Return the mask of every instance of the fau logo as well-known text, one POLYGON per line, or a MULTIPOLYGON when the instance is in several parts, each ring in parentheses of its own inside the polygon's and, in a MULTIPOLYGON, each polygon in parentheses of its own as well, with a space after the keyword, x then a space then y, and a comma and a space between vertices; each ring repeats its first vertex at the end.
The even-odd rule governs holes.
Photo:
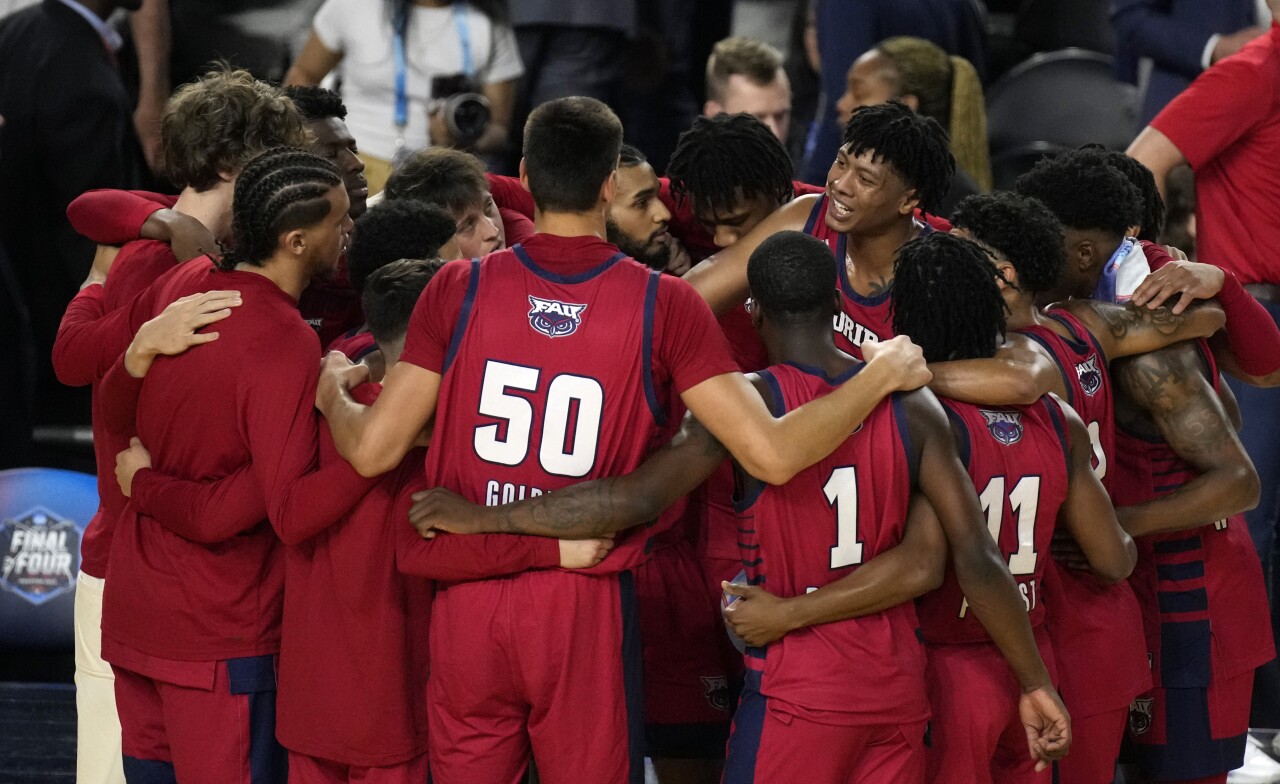
POLYGON ((567 336, 573 334, 581 323, 583 311, 587 308, 587 304, 574 304, 528 296, 531 306, 529 313, 530 323, 533 329, 551 338, 567 336))
POLYGON ((1021 420, 1021 414, 1016 412, 990 411, 980 409, 992 437, 1002 444, 1007 446, 1017 443, 1023 435, 1023 426, 1021 420))
POLYGON ((1097 355, 1092 355, 1084 362, 1074 364, 1083 390, 1089 396, 1094 396, 1101 387, 1102 376, 1098 366, 1098 360, 1097 355))
POLYGON ((1129 711, 1129 728, 1132 735, 1143 735, 1151 729, 1153 717, 1154 698, 1139 698, 1132 702, 1129 711))

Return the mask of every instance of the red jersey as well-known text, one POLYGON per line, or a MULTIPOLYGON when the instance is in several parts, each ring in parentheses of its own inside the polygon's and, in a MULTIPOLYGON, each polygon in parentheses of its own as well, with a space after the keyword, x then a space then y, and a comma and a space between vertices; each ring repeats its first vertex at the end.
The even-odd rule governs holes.
MULTIPOLYGON (((798 596, 844 577, 902 541, 912 483, 909 466, 907 422, 898 395, 880 404, 835 452, 778 487, 758 484, 740 503, 742 534, 741 555, 750 582, 782 597, 798 596)), ((882 612, 793 632, 761 649, 747 649, 747 668, 762 671, 761 693, 803 716, 806 709, 838 713, 850 724, 897 724, 925 720, 929 713, 924 686, 925 655, 916 633, 917 621, 914 603, 908 602, 882 612)), ((780 416, 831 391, 862 369, 861 363, 832 379, 816 368, 789 363, 760 371, 772 391, 774 415, 780 416)))
POLYGON ((198 493, 205 483, 228 476, 250 465, 262 497, 236 499, 239 504, 263 503, 276 530, 261 520, 236 534, 221 536, 180 536, 138 509, 142 499, 126 508, 114 537, 103 614, 104 657, 113 662, 111 650, 123 648, 166 660, 209 661, 274 653, 278 648, 283 579, 280 542, 326 525, 347 512, 369 485, 347 466, 312 474, 316 457, 315 386, 318 374, 316 337, 298 315, 295 301, 264 276, 255 273, 216 271, 202 258, 174 268, 124 308, 134 329, 179 297, 208 290, 233 288, 242 292, 245 303, 219 324, 220 339, 177 356, 157 358, 143 383, 137 405, 137 434, 152 452, 154 469, 138 472, 143 484, 181 485, 190 490, 188 509, 217 518, 225 510, 198 493), (255 364, 244 360, 260 354, 263 345, 271 346, 270 356, 255 364))
MULTIPOLYGON (((1061 409, 1047 397, 1030 406, 988 408, 947 400, 942 401, 962 442, 961 455, 978 494, 991 533, 1007 563, 1025 603, 1033 629, 1044 621, 1043 575, 1050 558, 1050 543, 1058 512, 1067 495, 1069 457, 1067 432, 1061 409)), ((928 643, 989 642, 989 635, 970 609, 951 566, 941 587, 921 598, 919 605, 922 630, 928 643)))
POLYGON ((1256 220, 1256 205, 1273 203, 1280 198, 1280 121, 1280 25, 1273 24, 1269 33, 1252 40, 1237 53, 1205 71, 1153 119, 1150 124, 1170 139, 1191 165, 1196 175, 1197 243, 1200 259, 1234 272, 1245 283, 1280 283, 1280 265, 1271 254, 1258 252, 1259 248, 1273 247, 1280 242, 1280 227, 1274 221, 1256 220))
MULTIPOLYGON (((704 301, 686 284, 628 259, 611 245, 591 236, 567 238, 538 234, 526 244, 478 260, 451 262, 433 279, 414 310, 402 360, 443 375, 427 469, 429 483, 448 488, 477 503, 498 504, 535 495, 589 479, 623 474, 635 468, 654 447, 668 415, 662 403, 713 376, 736 371, 723 337, 704 301)), ((616 547, 596 571, 616 572, 642 561, 649 532, 632 530, 619 536, 616 547)))
MULTIPOLYGON (((833 326, 836 346, 843 351, 861 359, 861 346, 864 342, 887 340, 893 337, 891 288, 875 296, 863 297, 850 286, 846 267, 847 251, 847 236, 830 228, 825 221, 828 197, 824 194, 816 200, 804 227, 803 232, 824 241, 832 250, 836 269, 837 289, 841 294, 842 312, 834 317, 833 326)), ((929 223, 921 223, 921 233, 935 231, 929 223)))
POLYGON ((340 352, 353 362, 358 362, 367 355, 379 349, 371 331, 357 329, 346 332, 328 344, 326 351, 336 351, 340 352))
MULTIPOLYGON (((1058 660, 1061 692, 1073 714, 1081 717, 1123 708, 1150 686, 1150 673, 1143 651, 1140 608, 1127 581, 1105 586, 1088 573, 1062 567, 1053 562, 1044 575, 1055 606, 1048 627, 1058 660)), ((1020 330, 1046 349, 1058 365, 1066 384, 1067 400, 1086 423, 1093 448, 1094 472, 1107 488, 1115 475, 1107 470, 1115 456, 1115 433, 1113 387, 1105 354, 1096 338, 1076 316, 1064 311, 1054 311, 1049 315, 1068 329, 1068 338, 1050 328, 1036 325, 1020 330)))
MULTIPOLYGON (((1241 514, 1228 519, 1194 529, 1137 538, 1138 562, 1129 579, 1142 610, 1148 650, 1155 684, 1168 688, 1204 687, 1255 668, 1276 656, 1260 563, 1241 514)), ((1114 500, 1117 507, 1136 505, 1171 493, 1199 475, 1195 468, 1178 456, 1166 442, 1130 433, 1122 426, 1117 428, 1116 477, 1114 500)), ((1219 382, 1216 365, 1204 342, 1200 343, 1216 390, 1219 382)))

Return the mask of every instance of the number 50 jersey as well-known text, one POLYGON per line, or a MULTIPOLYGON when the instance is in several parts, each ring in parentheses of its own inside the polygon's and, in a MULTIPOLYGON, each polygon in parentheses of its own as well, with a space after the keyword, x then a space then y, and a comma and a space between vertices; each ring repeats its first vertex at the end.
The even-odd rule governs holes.
MULTIPOLYGON (((667 413, 661 403, 715 375, 737 371, 720 330, 703 300, 685 282, 653 272, 596 238, 558 238, 537 234, 527 244, 477 260, 451 263, 432 281, 415 310, 414 320, 434 321, 431 329, 416 333, 412 323, 407 341, 423 338, 447 345, 443 353, 441 386, 427 468, 427 480, 481 504, 494 505, 539 495, 580 481, 623 474, 635 468, 653 448, 667 413), (448 296, 447 287, 462 299, 432 313, 433 301, 448 296)), ((612 553, 597 569, 612 573, 642 561, 648 532, 633 530, 622 535, 612 553)), ((406 345, 406 360, 419 364, 419 356, 406 345)))
MULTIPOLYGON (((1065 421, 1056 401, 1046 396, 1031 406, 987 407, 943 400, 954 431, 961 436, 961 457, 978 493, 989 530, 1018 585, 1033 628, 1042 624, 1045 612, 1042 600, 1043 575, 1050 556, 1050 544, 1058 512, 1067 495, 1069 455, 1065 421)), ((957 643, 990 641, 988 633, 971 611, 950 565, 942 586, 921 598, 919 606, 922 632, 928 643, 957 643)))

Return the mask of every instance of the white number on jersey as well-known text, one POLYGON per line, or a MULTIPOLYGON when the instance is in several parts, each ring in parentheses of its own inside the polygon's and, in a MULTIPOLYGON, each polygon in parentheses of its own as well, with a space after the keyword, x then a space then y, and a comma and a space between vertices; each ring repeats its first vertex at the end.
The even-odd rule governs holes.
MULTIPOLYGON (((1038 556, 1035 550, 1035 524, 1038 508, 1040 476, 1026 476, 1019 481, 1007 496, 1016 520, 1018 548, 1009 558, 1009 570, 1015 576, 1029 575, 1035 572, 1038 556)), ((993 477, 980 495, 980 500, 987 518, 989 531, 996 542, 1000 541, 1005 495, 1005 476, 993 477)))
MULTIPOLYGON (((589 473, 594 464, 602 416, 604 393, 599 382, 591 378, 569 374, 561 374, 553 378, 548 386, 538 458, 544 471, 558 476, 581 477, 589 473), (570 439, 570 420, 574 422, 570 439)), ((486 364, 478 410, 481 415, 504 421, 506 425, 505 437, 500 437, 501 425, 493 424, 476 427, 473 441, 476 454, 485 461, 510 466, 520 465, 528 457, 534 414, 533 405, 525 398, 507 390, 537 391, 541 373, 538 369, 489 360, 486 364)))
POLYGON ((1100 442, 1100 424, 1096 421, 1088 423, 1087 427, 1091 442, 1094 466, 1093 471, 1100 482, 1106 475, 1108 467, 1107 462, 1107 457, 1100 442))
POLYGON ((862 563, 863 546, 858 537, 857 525, 858 509, 857 469, 853 466, 835 468, 823 489, 829 503, 836 513, 837 533, 837 541, 830 551, 830 569, 836 569, 862 563))

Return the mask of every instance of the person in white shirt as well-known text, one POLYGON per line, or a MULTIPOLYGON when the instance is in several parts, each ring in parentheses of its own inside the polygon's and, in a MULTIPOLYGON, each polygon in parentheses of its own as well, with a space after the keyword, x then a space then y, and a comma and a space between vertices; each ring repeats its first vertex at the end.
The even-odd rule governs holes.
POLYGON ((491 121, 472 147, 479 152, 496 152, 506 143, 517 81, 524 72, 514 34, 499 14, 497 3, 450 2, 446 0, 385 0, 380 4, 363 0, 326 0, 315 16, 310 37, 286 76, 285 85, 317 85, 341 64, 341 93, 349 112, 346 123, 361 144, 371 194, 381 190, 396 158, 431 145, 454 145, 437 102, 432 100, 432 83, 437 78, 464 75, 480 88, 490 105, 491 121))

